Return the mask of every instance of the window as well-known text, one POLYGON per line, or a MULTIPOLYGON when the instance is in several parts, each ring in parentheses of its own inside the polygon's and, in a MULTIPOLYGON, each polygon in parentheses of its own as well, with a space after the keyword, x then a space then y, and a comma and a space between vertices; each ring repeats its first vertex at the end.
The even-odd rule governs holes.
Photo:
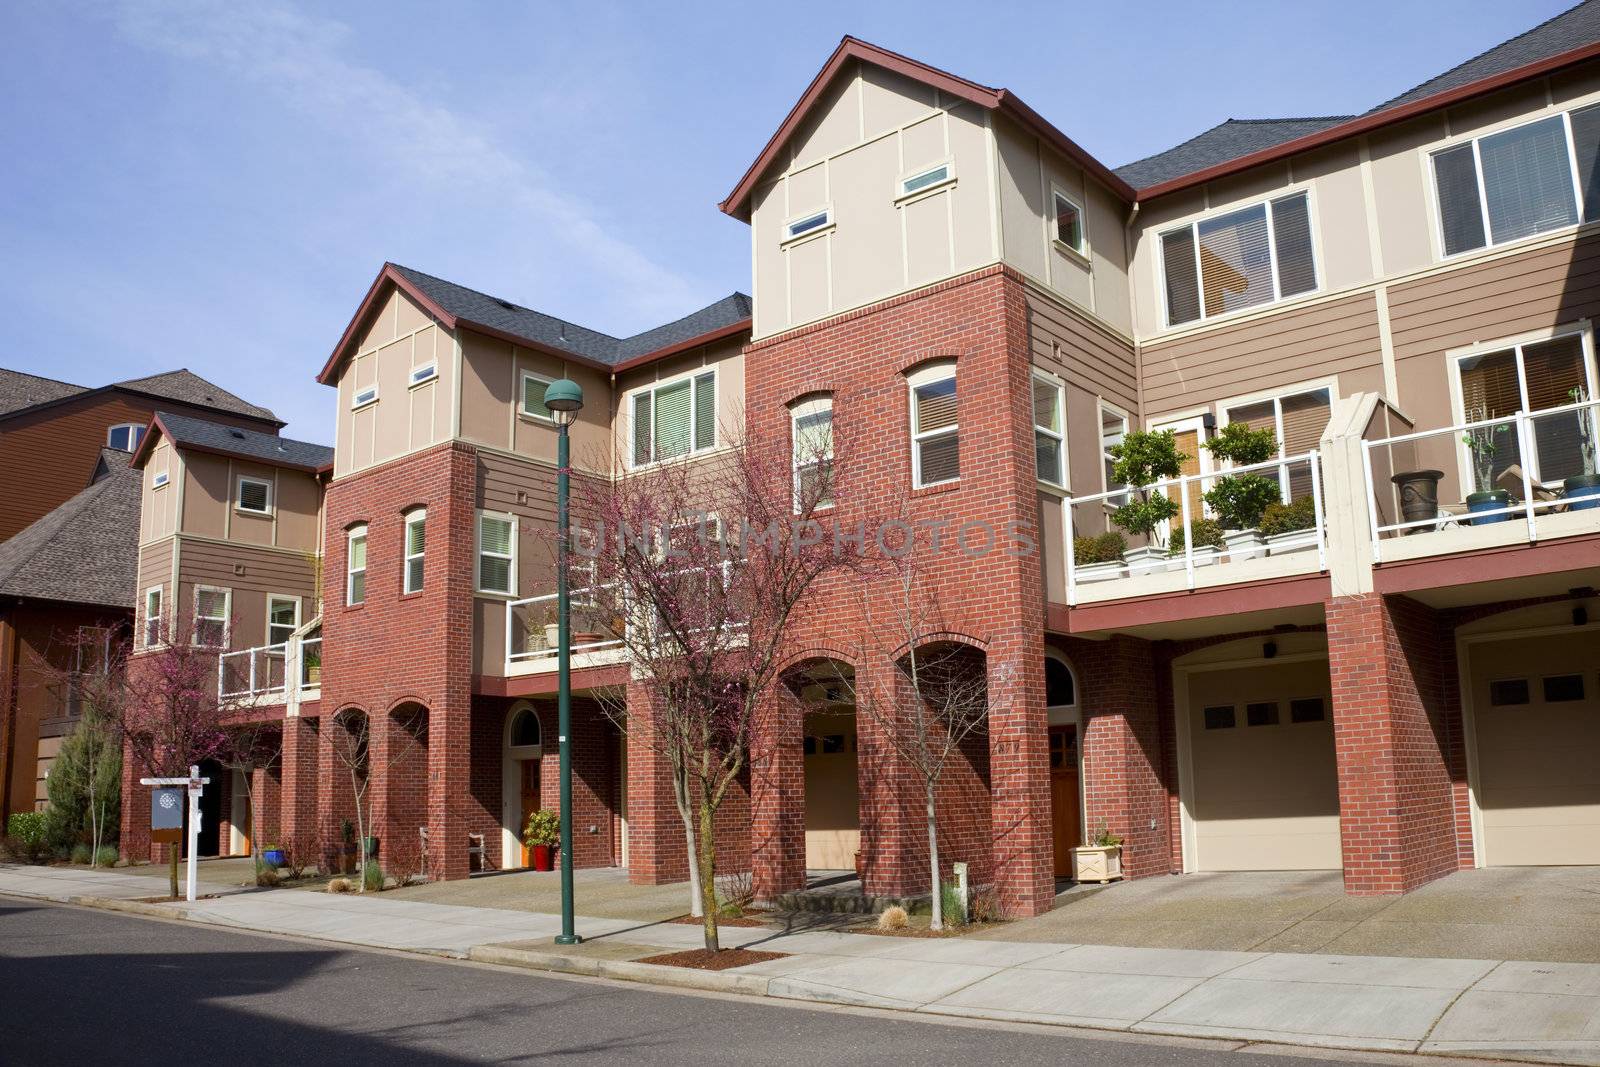
POLYGON ((954 363, 942 363, 919 371, 910 377, 913 480, 914 488, 953 482, 959 478, 959 458, 956 381, 956 369, 954 363))
POLYGON ((650 386, 632 394, 632 466, 638 467, 711 449, 716 446, 716 377, 713 369, 692 376, 650 386))
POLYGON ((1547 703, 1583 701, 1585 694, 1584 679, 1582 674, 1571 674, 1542 678, 1543 699, 1547 703))
POLYGON ((197 586, 195 592, 195 609, 193 642, 196 646, 220 648, 226 647, 228 642, 230 589, 197 586))
POLYGON ((832 421, 832 397, 822 397, 796 403, 791 409, 794 509, 797 514, 809 507, 814 509, 832 506, 832 472, 834 451, 832 421))
POLYGON ((108 428, 106 441, 109 448, 129 452, 136 451, 145 433, 145 426, 133 423, 126 423, 112 426, 108 428))
POLYGON ((954 172, 953 163, 945 162, 931 168, 927 168, 901 180, 899 196, 904 197, 954 181, 954 172))
MULTIPOLYGON (((1468 353, 1455 358, 1463 423, 1510 416, 1518 411, 1535 412, 1572 403, 1575 389, 1583 388, 1591 398, 1596 393, 1582 333, 1573 333, 1493 351, 1468 353)), ((1586 413, 1575 412, 1535 419, 1530 426, 1534 455, 1528 458, 1527 471, 1535 481, 1554 482, 1584 471, 1583 446, 1586 413)), ((1514 424, 1504 422, 1505 431, 1493 433, 1494 455, 1492 481, 1522 459, 1514 424)), ((1463 447, 1464 470, 1471 470, 1471 458, 1463 447)))
POLYGON ((515 588, 515 569, 516 519, 515 515, 481 512, 478 524, 478 553, 477 588, 479 592, 506 595, 513 595, 515 588))
POLYGON ((169 482, 169 475, 167 471, 159 471, 154 474, 152 481, 152 488, 160 488, 166 486, 169 482))
POLYGON ((366 525, 360 525, 350 529, 348 536, 346 604, 354 606, 364 603, 367 566, 368 532, 366 525))
MULTIPOLYGON (((1106 492, 1125 488, 1125 484, 1116 480, 1114 476, 1115 459, 1111 451, 1114 446, 1121 444, 1129 429, 1129 419, 1126 414, 1101 402, 1100 407, 1102 459, 1104 488, 1106 492)), ((1119 498, 1113 498, 1107 502, 1115 505, 1126 503, 1126 496, 1119 498)))
POLYGON ((539 747, 542 743, 541 725, 536 713, 531 708, 523 708, 516 713, 510 728, 510 746, 517 748, 539 747))
MULTIPOLYGON (((1331 416, 1331 389, 1325 387, 1282 394, 1262 400, 1225 408, 1226 423, 1243 422, 1253 429, 1270 429, 1278 442, 1274 456, 1283 457, 1303 455, 1317 448, 1331 416)), ((1285 503, 1311 494, 1312 486, 1309 464, 1300 464, 1279 471, 1281 497, 1285 503)))
POLYGON ((524 371, 521 376, 520 412, 524 415, 553 422, 553 414, 544 402, 545 391, 551 383, 549 379, 534 373, 524 371))
POLYGON ((1235 708, 1231 706, 1217 706, 1207 707, 1203 709, 1204 728, 1208 730, 1219 729, 1231 729, 1236 725, 1235 708))
POLYGON ((1446 256, 1512 241, 1578 223, 1600 217, 1600 184, 1597 180, 1596 158, 1600 153, 1600 104, 1546 118, 1454 145, 1431 155, 1439 213, 1441 245, 1446 256))
POLYGON ((299 626, 300 616, 300 602, 298 598, 273 595, 268 598, 268 630, 267 644, 277 645, 286 643, 299 626))
POLYGON ((146 589, 144 596, 144 612, 143 643, 145 647, 157 647, 162 643, 164 631, 163 626, 163 589, 160 585, 146 589))
POLYGON ((1253 727, 1258 726, 1275 725, 1279 724, 1279 705, 1275 702, 1259 702, 1246 704, 1246 717, 1247 725, 1253 727))
POLYGON ((1058 380, 1035 371, 1032 380, 1032 399, 1037 479, 1051 485, 1065 488, 1064 393, 1064 388, 1058 380))
POLYGON ((405 534, 404 549, 403 593, 415 593, 423 588, 424 578, 425 523, 427 513, 422 508, 406 515, 404 527, 405 534))
POLYGON ((1506 679, 1491 681, 1489 689, 1491 707, 1527 705, 1530 701, 1530 687, 1527 679, 1506 679))
POLYGON ((1215 316, 1316 290, 1317 284, 1307 193, 1298 193, 1197 222, 1161 235, 1161 251, 1168 326, 1173 326, 1215 316))
POLYGON ((431 362, 412 369, 410 376, 410 385, 414 386, 426 383, 437 377, 437 363, 431 362))
POLYGON ((792 220, 785 225, 785 241, 794 240, 807 235, 822 231, 833 224, 831 208, 825 208, 792 220))
POLYGON ((1058 191, 1053 193, 1054 225, 1052 235, 1055 241, 1081 254, 1087 254, 1087 248, 1083 215, 1080 207, 1065 195, 1058 191))
POLYGON ((356 409, 375 402, 378 398, 378 387, 375 383, 368 386, 356 389, 353 395, 352 404, 352 409, 356 409))
POLYGON ((1046 656, 1045 660, 1046 708, 1067 707, 1076 705, 1075 682, 1070 666, 1053 656, 1046 656))
POLYGON ((272 482, 260 479, 242 476, 237 479, 236 500, 237 506, 240 511, 258 514, 269 514, 271 510, 272 482))
POLYGON ((1325 716, 1324 702, 1321 697, 1296 699, 1290 702, 1290 723, 1324 722, 1325 716))

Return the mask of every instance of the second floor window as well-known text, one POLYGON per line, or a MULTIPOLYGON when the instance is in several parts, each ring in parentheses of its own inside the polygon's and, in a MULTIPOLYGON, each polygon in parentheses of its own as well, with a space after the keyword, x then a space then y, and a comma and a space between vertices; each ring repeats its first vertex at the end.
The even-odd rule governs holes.
POLYGON ((954 363, 942 363, 923 369, 910 376, 913 486, 918 488, 955 481, 959 478, 959 457, 956 369, 954 363))
POLYGON ((226 647, 228 640, 228 630, 230 591, 226 589, 198 586, 195 591, 195 608, 193 642, 196 646, 220 648, 226 647))
POLYGON ((352 606, 364 603, 367 566, 368 532, 365 524, 351 528, 348 535, 346 604, 352 606))
POLYGON ((1301 192, 1203 220, 1160 234, 1167 326, 1175 326, 1313 291, 1318 288, 1307 194, 1301 192))
MULTIPOLYGON (((1457 356, 1454 360, 1464 423, 1504 417, 1519 411, 1532 412, 1574 404, 1577 395, 1596 395, 1582 333, 1570 333, 1543 340, 1457 356)), ((1528 474, 1536 482, 1558 482, 1568 476, 1585 472, 1584 441, 1595 415, 1579 411, 1532 419, 1529 436, 1533 454, 1525 458, 1528 474)), ((1476 488, 1499 488, 1499 478, 1513 466, 1524 462, 1514 423, 1500 423, 1506 428, 1479 436, 1492 447, 1491 485, 1476 488)), ((1473 458, 1463 442, 1468 462, 1473 458)))
POLYGON ((516 578, 515 566, 516 518, 512 514, 480 513, 478 525, 478 547, 477 588, 479 592, 506 595, 514 595, 516 578))
POLYGON ((236 503, 238 510, 255 514, 271 514, 272 482, 261 479, 242 476, 238 478, 236 492, 236 503))
POLYGON ((146 648, 158 647, 163 642, 163 587, 155 586, 146 590, 144 597, 143 643, 146 648))
POLYGON ((520 411, 524 415, 553 422, 552 412, 544 403, 545 391, 552 382, 548 379, 531 372, 522 372, 521 379, 520 411))
MULTIPOLYGON (((1331 414, 1331 390, 1325 387, 1286 393, 1250 403, 1227 407, 1225 411, 1226 423, 1242 422, 1253 428, 1273 431, 1277 443, 1276 457, 1300 456, 1318 448, 1331 414)), ((1310 469, 1307 463, 1298 463, 1279 471, 1281 497, 1286 503, 1309 494, 1312 490, 1310 469)))
POLYGON ((107 447, 118 450, 132 452, 136 450, 142 439, 146 428, 142 424, 126 423, 109 427, 107 433, 107 447))
POLYGON ((1053 236, 1056 241, 1080 253, 1086 253, 1087 249, 1082 211, 1077 204, 1060 192, 1054 192, 1053 197, 1054 215, 1053 236))
POLYGON ((631 466, 638 467, 711 449, 716 446, 716 380, 714 371, 708 370, 692 376, 657 384, 635 392, 631 399, 632 435, 631 466))
POLYGON ((299 626, 300 603, 298 597, 270 596, 268 602, 268 634, 267 641, 269 645, 285 644, 299 626))
POLYGON ((792 460, 794 476, 794 508, 798 514, 808 507, 813 510, 833 505, 833 455, 832 398, 822 397, 797 403, 791 410, 792 426, 792 460))
POLYGON ((1600 218, 1600 184, 1596 174, 1600 145, 1600 104, 1531 122, 1446 148, 1432 155, 1443 251, 1446 256, 1523 238, 1580 222, 1600 218))
POLYGON ((1036 372, 1032 379, 1032 403, 1036 459, 1036 473, 1038 480, 1059 487, 1065 487, 1064 392, 1061 382, 1036 372))
MULTIPOLYGON (((1102 456, 1104 489, 1107 492, 1126 488, 1125 484, 1116 480, 1114 476, 1115 459, 1111 451, 1113 447, 1122 443, 1129 429, 1129 419, 1127 415, 1102 403, 1100 407, 1101 433, 1101 452, 1102 456)), ((1127 501, 1125 497, 1120 500, 1113 499, 1111 503, 1116 504, 1127 501)))
POLYGON ((407 515, 405 522, 405 543, 403 593, 412 593, 423 589, 424 579, 425 527, 426 511, 420 509, 407 515))

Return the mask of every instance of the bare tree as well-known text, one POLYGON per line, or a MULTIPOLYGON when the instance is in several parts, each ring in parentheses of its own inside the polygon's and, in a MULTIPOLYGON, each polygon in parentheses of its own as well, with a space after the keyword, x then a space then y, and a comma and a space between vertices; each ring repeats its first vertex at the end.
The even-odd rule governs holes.
POLYGON ((387 780, 389 771, 405 759, 424 749, 428 725, 427 710, 413 705, 410 711, 400 716, 395 732, 401 740, 387 752, 387 757, 380 766, 374 767, 372 753, 373 725, 369 713, 352 710, 341 712, 332 724, 331 750, 346 774, 354 807, 359 844, 359 892, 366 892, 369 855, 368 844, 373 826, 370 790, 375 778, 387 780))
POLYGON ((865 559, 861 541, 852 540, 817 512, 834 505, 840 493, 834 478, 831 430, 819 435, 810 462, 793 465, 789 444, 755 444, 725 432, 734 445, 699 461, 662 463, 639 472, 618 471, 613 479, 578 479, 575 512, 585 527, 579 539, 583 572, 574 601, 614 631, 650 698, 641 707, 611 698, 605 705, 634 743, 647 745, 667 761, 685 838, 706 951, 718 951, 716 812, 748 768, 752 725, 759 705, 776 696, 785 639, 816 583, 865 559))

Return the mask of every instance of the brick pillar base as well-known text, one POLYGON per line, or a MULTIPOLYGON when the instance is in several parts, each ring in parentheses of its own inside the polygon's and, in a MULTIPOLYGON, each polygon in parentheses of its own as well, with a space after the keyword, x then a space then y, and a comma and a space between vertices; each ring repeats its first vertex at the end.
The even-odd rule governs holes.
POLYGON ((426 756, 427 770, 427 822, 429 829, 429 872, 435 880, 462 879, 470 874, 468 802, 470 795, 471 733, 470 697, 459 704, 449 703, 430 709, 428 715, 426 756))
POLYGON ((422 872, 421 827, 428 825, 429 729, 429 713, 415 704, 405 704, 386 715, 375 715, 372 723, 371 772, 374 777, 369 787, 373 827, 371 832, 380 838, 380 856, 385 872, 394 877, 422 872))
POLYGON ((1456 815, 1457 784, 1465 782, 1461 721, 1453 637, 1450 627, 1433 610, 1403 597, 1385 597, 1376 593, 1330 600, 1326 606, 1346 892, 1363 895, 1402 893, 1471 863, 1471 844, 1456 815))
POLYGON ((1149 641, 1119 636, 1104 643, 1075 645, 1073 656, 1080 685, 1085 821, 1091 835, 1103 826, 1123 838, 1123 871, 1130 879, 1172 871, 1174 850, 1170 797, 1175 791, 1165 778, 1157 680, 1158 660, 1149 641))
POLYGON ((992 643, 988 660, 988 725, 993 845, 993 879, 1002 913, 1009 917, 1026 917, 1048 911, 1054 899, 1052 810, 1048 758, 1042 632, 1033 631, 1014 639, 992 643))
POLYGON ((284 719, 282 746, 278 772, 280 794, 278 808, 277 830, 282 839, 279 843, 293 852, 297 858, 305 858, 314 864, 321 859, 318 843, 318 720, 294 716, 284 719))
POLYGON ((129 747, 124 743, 120 814, 119 849, 121 856, 130 862, 165 862, 165 846, 154 845, 150 840, 150 788, 139 784, 139 779, 148 775, 144 769, 137 765, 129 747))
POLYGON ((670 765, 665 756, 654 747, 650 713, 651 693, 647 685, 636 680, 628 684, 627 807, 628 862, 630 881, 636 884, 662 884, 682 881, 688 878, 687 851, 683 826, 672 792, 670 765))
POLYGON ((803 709, 790 694, 782 690, 763 703, 752 729, 751 752, 751 822, 752 886, 757 900, 770 901, 785 893, 805 887, 805 788, 803 758, 803 709))

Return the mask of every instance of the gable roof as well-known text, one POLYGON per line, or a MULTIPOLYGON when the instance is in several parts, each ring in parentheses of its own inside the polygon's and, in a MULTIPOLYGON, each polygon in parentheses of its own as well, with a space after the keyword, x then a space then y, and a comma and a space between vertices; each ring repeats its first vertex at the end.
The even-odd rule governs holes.
POLYGON ((85 387, 6 368, 0 368, 0 417, 88 391, 85 387))
POLYGON ((449 328, 464 327, 601 370, 618 371, 744 331, 751 325, 751 299, 738 291, 673 322, 625 338, 621 338, 578 325, 405 266, 385 263, 317 379, 330 385, 334 372, 353 342, 358 329, 387 283, 394 284, 449 328))
POLYGON ((67 402, 74 399, 117 391, 176 401, 191 405, 248 417, 278 426, 285 425, 270 410, 250 403, 185 368, 94 388, 90 388, 0 367, 0 419, 67 402))
POLYGON ((1134 189, 1008 90, 985 86, 850 36, 845 36, 731 192, 719 205, 722 211, 744 221, 749 221, 749 200, 756 184, 821 99, 831 82, 853 61, 867 62, 991 111, 1003 111, 1077 163, 1124 200, 1133 200, 1134 189))
POLYGON ((128 608, 134 605, 137 574, 141 478, 130 466, 128 453, 104 448, 98 461, 98 480, 0 545, 0 595, 128 608))
POLYGON ((1271 148, 1297 138, 1319 132, 1349 120, 1352 116, 1327 116, 1321 117, 1266 119, 1229 119, 1168 150, 1116 168, 1116 174, 1136 188, 1149 187, 1255 152, 1271 148))
MULTIPOLYGON (((151 421, 151 431, 157 430, 177 447, 254 461, 269 465, 315 473, 332 464, 334 452, 330 447, 166 412, 157 412, 151 421)), ((153 447, 155 432, 148 432, 130 461, 134 467, 142 467, 153 447)))

